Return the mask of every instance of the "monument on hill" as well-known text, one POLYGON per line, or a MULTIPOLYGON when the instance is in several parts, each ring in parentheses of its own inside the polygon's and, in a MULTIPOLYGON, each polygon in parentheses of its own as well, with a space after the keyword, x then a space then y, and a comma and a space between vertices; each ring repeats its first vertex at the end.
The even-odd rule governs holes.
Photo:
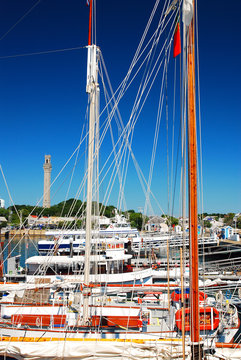
POLYGON ((43 203, 43 207, 45 208, 49 208, 50 206, 50 194, 51 176, 52 167, 51 162, 51 155, 45 155, 45 162, 43 166, 44 172, 44 188, 43 203))

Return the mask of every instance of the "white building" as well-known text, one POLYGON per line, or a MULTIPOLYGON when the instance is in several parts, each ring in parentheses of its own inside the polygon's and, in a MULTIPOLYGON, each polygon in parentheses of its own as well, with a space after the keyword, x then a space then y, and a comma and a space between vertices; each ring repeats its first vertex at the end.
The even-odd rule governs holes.
POLYGON ((177 233, 181 233, 182 229, 180 225, 176 225, 174 228, 174 232, 177 233))
POLYGON ((5 208, 5 200, 1 199, 0 200, 0 208, 5 208))

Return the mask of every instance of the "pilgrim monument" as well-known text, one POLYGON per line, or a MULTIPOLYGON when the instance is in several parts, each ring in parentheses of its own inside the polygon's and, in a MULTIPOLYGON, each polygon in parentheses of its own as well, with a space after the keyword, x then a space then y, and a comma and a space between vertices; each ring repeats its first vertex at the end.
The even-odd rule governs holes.
POLYGON ((43 203, 43 207, 45 208, 49 208, 50 206, 50 194, 51 176, 52 167, 51 162, 51 155, 45 155, 45 162, 43 166, 44 172, 44 188, 43 203))

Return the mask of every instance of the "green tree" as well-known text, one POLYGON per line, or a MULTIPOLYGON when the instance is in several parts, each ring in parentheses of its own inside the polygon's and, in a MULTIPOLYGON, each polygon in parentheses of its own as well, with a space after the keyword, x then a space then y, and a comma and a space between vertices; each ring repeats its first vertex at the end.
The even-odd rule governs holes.
POLYGON ((233 225, 233 219, 235 214, 233 213, 229 213, 225 215, 224 218, 224 224, 228 226, 228 225, 231 226, 233 225))
POLYGON ((115 212, 114 213, 115 207, 112 205, 104 207, 100 206, 100 210, 102 207, 104 211, 103 210, 103 215, 109 218, 113 217, 115 212))
POLYGON ((207 228, 211 228, 211 226, 212 226, 210 221, 206 220, 204 222, 204 227, 207 228))
POLYGON ((130 215, 130 221, 131 227, 135 227, 139 230, 141 230, 143 221, 143 218, 141 213, 136 213, 131 212, 130 215))
POLYGON ((240 215, 237 219, 236 226, 238 229, 241 229, 241 217, 240 215))
POLYGON ((9 216, 9 210, 8 210, 4 208, 0 208, 0 216, 5 217, 7 220, 9 216))
POLYGON ((7 221, 4 221, 0 222, 0 229, 1 229, 7 226, 7 221))
POLYGON ((172 216, 170 218, 169 216, 169 221, 172 227, 173 225, 176 226, 174 225, 178 225, 179 222, 178 219, 172 216))

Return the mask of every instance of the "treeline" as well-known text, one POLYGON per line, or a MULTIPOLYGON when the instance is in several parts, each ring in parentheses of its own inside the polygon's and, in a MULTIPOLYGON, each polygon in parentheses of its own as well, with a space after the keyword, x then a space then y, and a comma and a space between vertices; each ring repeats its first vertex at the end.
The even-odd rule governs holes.
MULTIPOLYGON (((28 205, 19 205, 11 206, 6 209, 0 208, 0 215, 6 218, 8 222, 1 222, 0 225, 2 227, 6 227, 7 225, 14 226, 18 226, 21 222, 26 224, 26 220, 29 215, 32 215, 40 217, 44 216, 49 217, 75 217, 79 219, 77 223, 79 227, 82 223, 82 219, 85 217, 86 203, 80 200, 76 200, 72 198, 66 201, 61 202, 48 208, 39 207, 28 205)), ((115 213, 115 206, 111 205, 105 206, 99 202, 99 208, 97 207, 97 203, 93 201, 92 206, 92 214, 98 215, 97 214, 105 216, 109 218, 114 217, 115 213)), ((143 218, 141 213, 137 213, 133 210, 131 210, 126 212, 122 212, 130 222, 132 227, 137 227, 140 231, 142 227, 143 218)))
MULTIPOLYGON (((81 227, 85 216, 86 203, 72 198, 66 201, 61 202, 48 208, 39 207, 28 205, 20 205, 10 206, 8 209, 0 208, 0 216, 5 217, 7 222, 0 221, 0 228, 5 227, 8 225, 16 227, 26 222, 27 217, 31 214, 39 217, 44 216, 49 217, 53 216, 60 217, 75 217, 78 219, 76 223, 77 227, 81 227)), ((226 214, 220 213, 204 213, 199 215, 200 220, 208 216, 211 217, 218 221, 222 217, 225 225, 235 226, 241 230, 241 216, 234 220, 235 213, 230 213, 226 214)), ((133 228, 134 226, 139 230, 143 229, 149 218, 141 213, 131 209, 126 212, 122 212, 128 220, 133 228)), ((96 215, 98 214, 110 218, 115 215, 115 205, 104 206, 101 202, 98 209, 97 203, 93 201, 92 208, 92 213, 96 215)), ((178 225, 178 219, 174 217, 166 215, 162 215, 162 217, 166 218, 166 221, 169 226, 178 225)), ((206 227, 211 227, 211 223, 205 220, 204 225, 206 227)))

